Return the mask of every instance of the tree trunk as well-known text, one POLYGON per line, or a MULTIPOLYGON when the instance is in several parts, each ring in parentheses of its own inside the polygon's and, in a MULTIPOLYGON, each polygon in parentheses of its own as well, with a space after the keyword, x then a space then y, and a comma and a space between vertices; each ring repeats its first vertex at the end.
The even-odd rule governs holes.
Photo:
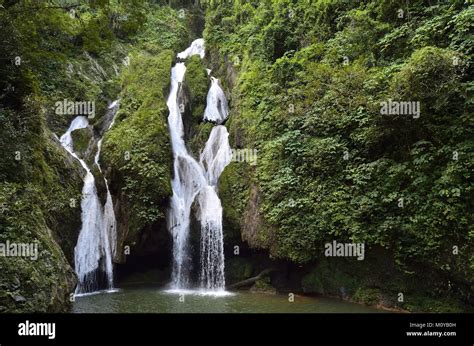
POLYGON ((228 286, 227 289, 233 289, 241 287, 250 285, 263 278, 264 277, 269 275, 273 270, 272 268, 268 268, 270 269, 266 269, 257 275, 257 276, 241 281, 228 286))

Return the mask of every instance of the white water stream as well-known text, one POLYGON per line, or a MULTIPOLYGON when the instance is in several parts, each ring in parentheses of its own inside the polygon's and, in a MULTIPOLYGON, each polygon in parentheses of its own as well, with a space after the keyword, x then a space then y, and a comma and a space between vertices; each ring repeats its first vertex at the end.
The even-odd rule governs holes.
MULTIPOLYGON (((107 190, 107 197, 104 207, 101 205, 96 188, 94 176, 84 160, 80 159, 74 151, 73 146, 72 132, 78 129, 87 128, 89 124, 86 116, 78 116, 72 122, 66 133, 60 138, 60 142, 67 151, 80 162, 82 166, 86 171, 82 192, 81 211, 81 217, 82 225, 74 252, 75 258, 75 268, 78 278, 78 284, 76 288, 76 294, 82 294, 96 291, 100 289, 100 272, 104 273, 106 278, 107 289, 112 289, 114 284, 113 273, 113 256, 115 252, 116 234, 116 220, 112 200, 107 181, 104 177, 107 190)), ((94 161, 100 171, 101 169, 99 162, 102 140, 100 138, 94 161)), ((109 107, 109 111, 113 112, 112 117, 114 117, 118 107, 118 103, 114 102, 109 107)), ((109 129, 114 124, 112 119, 109 129)))
MULTIPOLYGON (((197 201, 197 218, 200 222, 201 228, 200 259, 200 288, 206 292, 219 294, 225 291, 223 238, 222 221, 222 208, 216 186, 220 175, 226 166, 231 160, 232 155, 228 140, 227 129, 222 125, 214 127, 202 153, 199 164, 188 152, 183 137, 183 122, 178 101, 178 89, 184 78, 187 66, 182 62, 178 62, 171 70, 171 89, 167 103, 169 110, 168 122, 170 131, 174 160, 174 176, 172 182, 173 195, 168 213, 168 225, 173 237, 173 256, 172 289, 177 290, 186 290, 191 288, 190 275, 190 270, 192 263, 189 240, 191 209, 193 202, 197 201)), ((227 118, 228 112, 227 101, 217 79, 211 77, 212 83, 207 98, 208 102, 203 120, 211 121, 220 124, 227 118)), ((189 48, 178 54, 178 58, 183 59, 198 54, 203 59, 205 50, 203 38, 193 42, 189 48)))
POLYGON ((211 76, 211 86, 208 93, 206 103, 207 103, 204 115, 204 120, 212 122, 219 124, 223 123, 226 119, 229 112, 227 100, 224 93, 219 84, 219 80, 211 76))

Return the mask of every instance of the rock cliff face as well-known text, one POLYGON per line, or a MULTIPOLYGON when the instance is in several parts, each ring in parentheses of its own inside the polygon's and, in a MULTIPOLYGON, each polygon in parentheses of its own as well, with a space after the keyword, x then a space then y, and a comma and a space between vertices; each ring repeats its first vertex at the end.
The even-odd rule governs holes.
POLYGON ((171 179, 172 158, 167 125, 167 116, 166 97, 168 92, 169 74, 174 55, 172 51, 166 50, 154 56, 142 52, 132 57, 130 66, 124 75, 119 109, 114 126, 106 133, 103 143, 102 158, 114 203, 118 223, 117 232, 117 249, 116 262, 124 264, 127 255, 142 255, 161 250, 161 246, 151 239, 167 238, 167 230, 164 226, 168 199, 171 193, 170 183, 171 179))
MULTIPOLYGON (((0 285, 0 312, 66 312, 71 302, 71 295, 76 285, 76 276, 58 244, 54 240, 53 231, 44 224, 38 224, 31 239, 37 239, 34 243, 38 250, 38 259, 27 257, 0 257, 0 269, 2 273, 2 281, 0 285)), ((17 246, 20 239, 11 236, 9 241, 17 241, 16 245, 9 243, 10 248, 17 246)), ((41 212, 35 211, 31 215, 41 217, 41 212)))
POLYGON ((57 139, 48 130, 40 129, 43 133, 43 139, 35 143, 41 164, 41 171, 36 172, 39 176, 32 176, 29 183, 11 183, 5 182, 0 184, 0 203, 3 207, 0 216, 0 271, 1 275, 0 286, 0 312, 66 312, 70 304, 70 295, 74 290, 76 283, 76 277, 72 268, 75 244, 79 233, 81 212, 80 207, 83 169, 60 145, 57 139), (24 246, 28 247, 29 251, 25 250, 24 246))

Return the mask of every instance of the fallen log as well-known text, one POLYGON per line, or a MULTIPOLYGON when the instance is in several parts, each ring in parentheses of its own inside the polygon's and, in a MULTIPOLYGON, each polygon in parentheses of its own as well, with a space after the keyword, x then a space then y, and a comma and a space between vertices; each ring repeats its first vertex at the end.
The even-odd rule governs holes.
POLYGON ((241 281, 228 286, 227 285, 227 289, 234 289, 250 285, 270 274, 273 270, 274 269, 270 268, 264 270, 256 276, 241 281))

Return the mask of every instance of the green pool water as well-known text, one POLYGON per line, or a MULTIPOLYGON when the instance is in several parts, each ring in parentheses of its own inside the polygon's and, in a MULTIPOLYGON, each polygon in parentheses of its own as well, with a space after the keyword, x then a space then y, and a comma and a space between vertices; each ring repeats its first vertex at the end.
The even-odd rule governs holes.
POLYGON ((151 287, 135 287, 120 289, 111 293, 104 292, 83 296, 77 296, 72 309, 73 313, 376 313, 384 311, 375 308, 330 298, 320 297, 294 296, 294 302, 290 302, 288 295, 277 295, 261 293, 241 292, 233 292, 232 294, 219 296, 203 295, 196 291, 180 292, 170 292, 161 288, 151 287))

